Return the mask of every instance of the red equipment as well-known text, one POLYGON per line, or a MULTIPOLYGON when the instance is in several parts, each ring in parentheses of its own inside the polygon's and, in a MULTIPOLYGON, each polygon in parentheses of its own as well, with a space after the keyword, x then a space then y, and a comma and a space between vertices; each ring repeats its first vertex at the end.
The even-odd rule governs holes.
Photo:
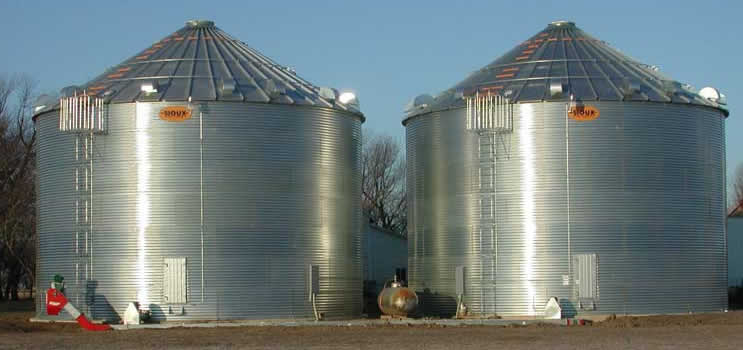
POLYGON ((53 288, 47 289, 46 298, 47 315, 58 315, 61 310, 66 310, 84 329, 92 331, 103 331, 112 329, 108 324, 95 324, 91 322, 69 302, 60 290, 53 288))

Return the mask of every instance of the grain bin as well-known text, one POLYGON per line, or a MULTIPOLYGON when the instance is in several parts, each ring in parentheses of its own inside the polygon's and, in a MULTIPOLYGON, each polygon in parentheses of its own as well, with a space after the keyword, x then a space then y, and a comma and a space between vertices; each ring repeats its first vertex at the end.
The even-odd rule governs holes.
MULTIPOLYGON (((337 90, 311 85, 289 68, 280 65, 206 21, 189 21, 186 25, 83 86, 66 88, 58 104, 36 106, 35 120, 38 133, 38 206, 39 258, 37 285, 46 289, 55 273, 64 275, 69 299, 93 319, 119 320, 129 302, 137 302, 157 320, 275 319, 279 318, 350 317, 361 314, 362 292, 360 225, 360 136, 364 119, 354 98, 339 99, 337 90)), ((37 300, 38 316, 44 318, 43 300, 37 300)))
POLYGON ((410 287, 419 292, 425 313, 441 315, 492 315, 541 316, 549 297, 558 297, 565 315, 625 313, 640 314, 715 311, 726 309, 725 158, 724 124, 727 113, 724 95, 709 87, 699 92, 660 73, 658 67, 642 64, 577 28, 572 22, 559 21, 552 24, 498 59, 437 96, 421 95, 408 104, 402 125, 406 127, 410 287))

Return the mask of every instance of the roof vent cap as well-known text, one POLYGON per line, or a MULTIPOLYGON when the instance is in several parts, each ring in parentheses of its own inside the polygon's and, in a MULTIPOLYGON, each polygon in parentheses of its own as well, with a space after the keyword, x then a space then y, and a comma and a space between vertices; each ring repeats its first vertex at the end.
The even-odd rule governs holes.
POLYGON ((347 103, 354 101, 352 100, 356 100, 356 96, 353 92, 347 91, 345 91, 340 94, 338 98, 339 102, 345 104, 349 104, 347 103))
POLYGON ((145 93, 146 94, 150 94, 157 93, 158 91, 158 83, 155 81, 152 81, 148 82, 142 83, 141 87, 141 91, 145 93))
POLYGON ((190 28, 207 28, 214 27, 214 22, 209 20, 190 20, 186 22, 186 26, 190 28))
POLYGON ((36 113, 54 105, 57 101, 57 99, 52 96, 45 94, 43 94, 37 98, 33 104, 33 112, 36 113))
POLYGON ((349 91, 345 91, 340 93, 338 97, 338 101, 347 107, 351 109, 356 111, 360 110, 360 105, 359 100, 355 93, 349 91))
POLYGON ((625 97, 630 97, 635 94, 641 92, 641 85, 639 79, 626 77, 622 79, 621 89, 625 97))
POLYGON ((231 80, 221 79, 219 84, 221 89, 222 93, 226 95, 233 94, 236 89, 236 85, 234 80, 231 80))
POLYGON ((699 95, 704 98, 712 102, 722 105, 727 105, 726 96, 717 89, 712 87, 704 87, 699 91, 699 95))
POLYGON ((560 81, 552 81, 549 86, 550 96, 553 98, 560 98, 567 89, 564 83, 560 81))
POLYGON ((77 86, 73 85, 62 88, 60 91, 60 95, 63 97, 71 97, 77 94, 77 92, 81 89, 77 86))
POLYGON ((334 89, 327 87, 320 87, 319 92, 320 97, 321 97, 331 102, 335 101, 336 97, 336 92, 334 89))
POLYGON ((260 84, 267 95, 272 98, 277 98, 282 95, 286 95, 286 89, 283 87, 278 85, 274 80, 269 79, 261 82, 260 84))
POLYGON ((405 112, 409 113, 418 110, 423 109, 432 105, 434 101, 434 97, 428 94, 422 94, 417 96, 410 101, 408 103, 405 108, 405 112))
POLYGON ((575 27, 575 23, 570 21, 564 20, 557 20, 559 21, 554 21, 550 23, 549 22, 549 27, 575 27))

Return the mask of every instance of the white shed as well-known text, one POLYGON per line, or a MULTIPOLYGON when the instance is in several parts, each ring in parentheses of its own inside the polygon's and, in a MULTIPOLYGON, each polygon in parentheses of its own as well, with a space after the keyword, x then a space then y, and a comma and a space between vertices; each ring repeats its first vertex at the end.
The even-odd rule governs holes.
POLYGON ((376 295, 381 291, 385 282, 396 276, 401 280, 407 280, 408 253, 407 248, 407 239, 398 234, 369 223, 366 221, 362 228, 363 232, 362 236, 363 244, 364 292, 376 295))

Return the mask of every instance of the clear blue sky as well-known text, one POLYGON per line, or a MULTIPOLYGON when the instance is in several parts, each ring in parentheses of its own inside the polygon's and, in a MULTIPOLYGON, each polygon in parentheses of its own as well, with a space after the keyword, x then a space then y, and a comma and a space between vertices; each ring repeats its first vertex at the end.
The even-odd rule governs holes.
POLYGON ((728 176, 743 160, 743 120, 736 114, 743 92, 743 28, 741 24, 742 1, 683 0, 679 1, 434 1, 224 1, 19 1, 1 0, 0 19, 6 33, 0 37, 0 73, 27 72, 38 80, 43 91, 55 91, 64 86, 82 83, 181 27, 186 20, 196 18, 214 20, 217 26, 282 64, 295 68, 300 75, 317 85, 354 89, 359 95, 362 109, 367 117, 366 128, 378 133, 391 134, 402 141, 405 133, 400 121, 404 104, 419 93, 437 93, 463 79, 468 73, 485 65, 555 20, 572 20, 582 29, 644 63, 658 65, 665 74, 696 87, 715 86, 727 95, 731 114, 727 121, 728 176))

